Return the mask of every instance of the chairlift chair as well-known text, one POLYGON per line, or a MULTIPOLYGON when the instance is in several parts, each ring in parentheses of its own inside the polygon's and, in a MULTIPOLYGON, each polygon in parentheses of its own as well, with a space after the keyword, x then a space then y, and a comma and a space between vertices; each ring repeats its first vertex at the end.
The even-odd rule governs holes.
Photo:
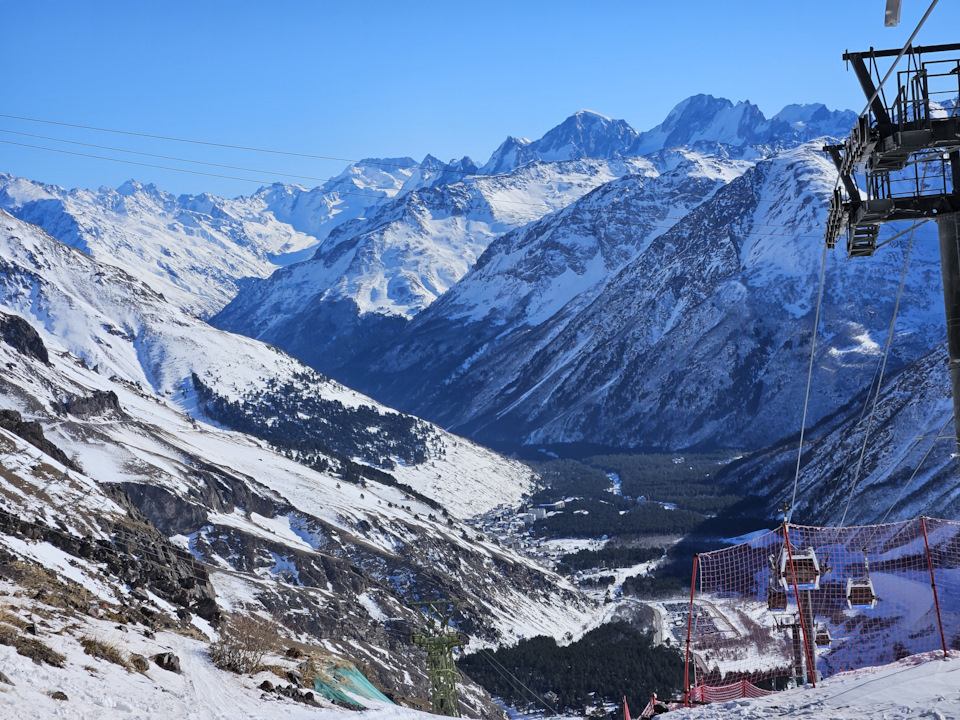
POLYGON ((787 610, 788 600, 787 591, 780 587, 772 586, 768 588, 767 597, 767 607, 770 612, 783 612, 787 610))
POLYGON ((829 647, 832 642, 832 637, 827 626, 825 625, 818 625, 815 634, 815 643, 817 647, 829 647))
POLYGON ((804 550, 800 549, 794 549, 789 554, 785 546, 781 551, 779 561, 775 567, 778 582, 786 591, 795 585, 801 590, 819 590, 820 586, 821 570, 819 561, 813 548, 809 547, 804 550))
POLYGON ((846 600, 849 609, 871 609, 875 607, 879 599, 876 594, 875 589, 869 574, 869 563, 864 550, 864 575, 858 579, 850 578, 847 579, 846 588, 846 600))

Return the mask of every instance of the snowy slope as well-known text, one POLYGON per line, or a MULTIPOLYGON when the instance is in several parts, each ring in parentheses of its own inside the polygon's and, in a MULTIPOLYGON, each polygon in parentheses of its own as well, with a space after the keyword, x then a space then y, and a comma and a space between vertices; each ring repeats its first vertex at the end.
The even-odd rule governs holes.
MULTIPOLYGON (((353 383, 390 403, 489 442, 587 442, 624 447, 763 447, 799 429, 806 366, 822 252, 822 224, 835 173, 814 142, 762 161, 725 185, 722 166, 706 173, 691 154, 678 166, 669 192, 660 192, 667 178, 611 182, 562 212, 496 241, 460 284, 418 316, 401 336, 367 360, 366 381, 358 373, 353 383)), ((821 322, 828 341, 820 344, 810 417, 813 423, 839 409, 861 390, 882 347, 905 254, 905 239, 863 262, 849 262, 830 254, 821 322)), ((941 333, 937 250, 926 225, 915 236, 891 370, 926 353, 941 333)))
MULTIPOLYGON (((912 720, 916 718, 943 720, 960 717, 960 697, 956 690, 960 675, 960 654, 953 652, 948 660, 942 660, 942 651, 908 658, 885 666, 840 674, 826 679, 815 688, 802 688, 774 694, 765 698, 740 700, 712 704, 699 708, 678 710, 669 714, 679 720, 758 720, 771 717, 802 718, 806 720, 860 720, 871 717, 886 720, 912 720)), ((630 710, 637 713, 642 709, 630 710)))
POLYGON ((339 375, 376 336, 401 328, 407 319, 424 309, 461 279, 494 238, 561 208, 599 186, 627 174, 656 175, 652 163, 638 158, 630 161, 584 159, 553 163, 532 163, 503 176, 465 176, 455 183, 412 191, 384 205, 375 215, 363 222, 346 223, 330 234, 312 259, 276 272, 269 280, 248 287, 211 321, 218 326, 275 344, 327 373, 339 375))
MULTIPOLYGON (((3 216, 4 222, 0 246, 5 273, 2 282, 5 308, 32 319, 56 339, 57 346, 79 358, 105 378, 116 377, 169 400, 178 410, 196 411, 192 373, 204 378, 221 394, 232 399, 260 386, 266 378, 303 384, 294 377, 307 371, 296 360, 262 343, 216 330, 164 300, 142 283, 113 268, 98 263, 8 216, 3 216)), ((430 458, 435 466, 402 468, 403 480, 414 487, 435 488, 437 500, 459 515, 477 514, 501 502, 513 501, 530 487, 527 470, 468 442, 455 440, 436 428, 424 431, 449 446, 456 442, 459 449, 455 463, 439 457, 430 458), (455 479, 472 477, 474 473, 503 477, 503 484, 480 480, 472 490, 455 479)), ((373 407, 386 416, 395 413, 346 388, 313 373, 303 390, 348 408, 373 407)))
MULTIPOLYGON (((130 592, 72 553, 23 540, 40 527, 60 538, 64 529, 114 546, 127 506, 110 499, 119 492, 160 529, 145 531, 171 553, 170 540, 202 566, 204 589, 223 611, 253 609, 280 617, 289 630, 326 643, 329 651, 371 665, 382 682, 406 695, 424 694, 424 676, 403 649, 416 620, 404 601, 417 596, 454 596, 466 601, 456 623, 475 645, 511 641, 531 634, 575 632, 594 622, 599 610, 558 575, 477 533, 454 518, 515 500, 531 486, 524 468, 435 429, 424 428, 432 454, 419 468, 401 466, 397 475, 427 499, 412 498, 403 487, 379 481, 383 474, 353 483, 335 469, 315 471, 270 450, 262 441, 196 420, 190 373, 201 376, 221 393, 238 397, 270 376, 333 399, 346 408, 372 407, 385 417, 393 412, 324 379, 274 349, 211 328, 167 302, 138 281, 50 238, 37 228, 0 213, 0 288, 5 328, 16 315, 38 331, 37 342, 0 342, 0 407, 19 411, 25 421, 36 422, 65 456, 37 476, 39 451, 5 430, 0 445, 5 471, 0 481, 0 518, 22 518, 31 525, 0 534, 0 545, 17 557, 36 560, 90 587, 90 591, 113 602, 130 592), (449 514, 433 501, 449 503, 449 514), (44 347, 45 357, 28 349, 44 347)), ((210 616, 214 611, 198 598, 190 610, 210 616)), ((488 702, 478 690, 477 708, 488 702)))

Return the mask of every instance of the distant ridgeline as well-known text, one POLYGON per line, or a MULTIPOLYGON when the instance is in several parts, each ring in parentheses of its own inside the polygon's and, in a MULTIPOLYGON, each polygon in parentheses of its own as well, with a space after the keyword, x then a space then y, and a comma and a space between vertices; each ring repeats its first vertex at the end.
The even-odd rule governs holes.
POLYGON ((405 484, 386 471, 396 467, 393 457, 411 465, 423 463, 432 456, 442 455, 444 451, 439 437, 428 424, 412 416, 390 412, 382 413, 374 406, 345 407, 339 400, 328 400, 304 390, 307 382, 317 380, 307 375, 318 375, 311 372, 294 378, 306 383, 302 386, 289 382, 281 386, 275 378, 269 378, 261 392, 245 394, 243 400, 231 400, 219 394, 193 373, 192 380, 197 396, 198 406, 212 419, 232 429, 261 438, 293 459, 320 472, 337 472, 348 482, 362 485, 366 479, 398 488, 435 509, 442 509, 438 503, 405 484), (353 457, 361 458, 377 467, 354 462, 353 457))

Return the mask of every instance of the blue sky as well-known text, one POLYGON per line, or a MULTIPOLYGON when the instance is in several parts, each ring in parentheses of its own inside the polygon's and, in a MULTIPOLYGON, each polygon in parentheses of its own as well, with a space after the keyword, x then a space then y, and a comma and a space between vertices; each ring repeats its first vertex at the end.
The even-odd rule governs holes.
MULTIPOLYGON (((754 102, 768 117, 789 103, 823 102, 831 108, 862 109, 865 98, 841 59, 843 51, 901 47, 930 3, 926 0, 905 0, 900 27, 883 27, 884 0, 764 1, 551 1, 276 2, 51 2, 5 2, 2 39, 5 57, 0 114, 349 159, 435 155, 443 159, 468 155, 482 163, 507 135, 537 138, 581 107, 624 119, 640 131, 653 127, 682 99, 698 93, 754 102)), ((198 176, 0 144, 0 171, 69 187, 116 186, 131 177, 176 193, 250 194, 258 184, 198 176)), ((262 181, 284 180, 312 186, 318 182, 273 174, 290 172, 323 179, 341 171, 346 163, 207 148, 0 118, 0 129, 244 167, 268 172, 224 171, 195 166, 195 170, 236 175, 262 181)), ((918 38, 919 45, 960 41, 960 3, 947 1, 939 4, 918 38)), ((0 139, 115 157, 131 156, 2 132, 0 139)), ((170 165, 174 162, 140 157, 138 161, 170 165)))

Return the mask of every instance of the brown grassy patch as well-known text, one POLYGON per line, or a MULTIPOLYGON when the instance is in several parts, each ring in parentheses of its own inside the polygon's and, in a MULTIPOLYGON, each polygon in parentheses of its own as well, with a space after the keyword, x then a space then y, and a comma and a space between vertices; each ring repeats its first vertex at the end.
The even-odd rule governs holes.
POLYGON ((146 674, 149 669, 149 661, 143 656, 136 654, 131 654, 129 658, 129 665, 136 671, 142 674, 146 674))
POLYGON ((14 647, 18 654, 56 667, 63 667, 66 657, 50 648, 37 638, 22 636, 17 628, 6 624, 0 624, 0 644, 14 647))
POLYGON ((8 607, 4 606, 0 608, 0 622, 17 628, 22 631, 31 623, 29 623, 18 615, 12 612, 8 607))
POLYGON ((287 680, 287 674, 288 670, 278 665, 272 664, 261 666, 261 671, 267 671, 272 673, 283 680, 287 680))
POLYGON ((85 653, 99 659, 103 659, 121 666, 129 671, 131 669, 126 658, 116 643, 108 643, 98 638, 86 636, 80 639, 80 643, 83 648, 85 653))
POLYGON ((82 614, 86 614, 89 604, 93 597, 87 589, 75 582, 61 579, 54 573, 38 565, 17 560, 0 566, 0 574, 23 587, 23 594, 30 596, 34 599, 49 606, 82 614))

